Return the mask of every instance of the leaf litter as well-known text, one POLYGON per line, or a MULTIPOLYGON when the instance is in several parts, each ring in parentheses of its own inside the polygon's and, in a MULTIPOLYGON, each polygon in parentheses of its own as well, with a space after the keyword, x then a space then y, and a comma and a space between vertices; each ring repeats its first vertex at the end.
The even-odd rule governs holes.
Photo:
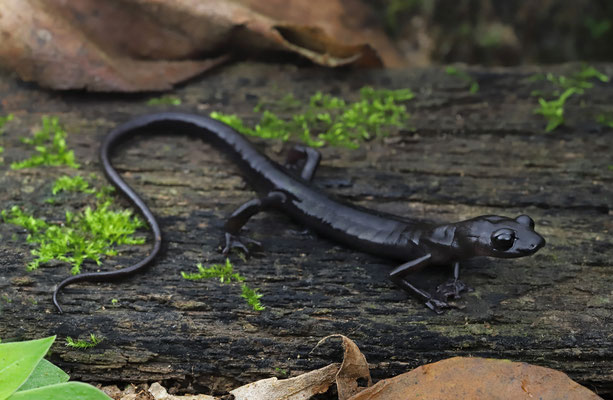
MULTIPOLYGON (((601 398, 591 391, 573 381, 565 374, 559 371, 526 363, 506 360, 471 357, 455 357, 422 366, 392 378, 382 380, 373 385, 365 356, 351 339, 339 334, 324 337, 315 347, 332 338, 341 338, 344 354, 342 363, 333 363, 319 369, 286 379, 268 378, 253 382, 230 391, 223 399, 244 400, 306 400, 326 392, 335 383, 339 400, 405 400, 409 399, 432 400, 496 399, 503 400, 522 399, 557 400, 596 400, 601 398), (366 387, 359 385, 365 383, 366 387)), ((123 392, 114 387, 101 388, 115 400, 221 400, 222 398, 205 395, 174 396, 169 394, 158 382, 149 386, 145 385, 138 389, 133 385, 123 392)))
POLYGON ((134 92, 168 90, 177 84, 236 58, 256 57, 265 58, 276 52, 287 52, 297 54, 319 65, 330 67, 353 65, 361 67, 400 66, 401 56, 381 27, 364 28, 372 19, 368 8, 358 0, 269 0, 265 1, 247 0, 85 0, 74 1, 56 0, 3 0, 0 14, 0 64, 14 71, 23 81, 34 81, 43 87, 62 90, 73 89, 107 92, 134 92))

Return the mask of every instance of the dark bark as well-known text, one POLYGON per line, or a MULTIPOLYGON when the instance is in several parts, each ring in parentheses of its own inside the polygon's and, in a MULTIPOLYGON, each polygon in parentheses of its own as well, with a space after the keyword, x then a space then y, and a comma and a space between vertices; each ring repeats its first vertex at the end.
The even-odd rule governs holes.
MULTIPOLYGON (((120 283, 74 285, 60 295, 66 314, 57 316, 50 300, 53 287, 69 273, 69 267, 59 264, 28 273, 24 266, 31 258, 23 229, 1 223, 0 338, 6 341, 58 335, 51 359, 78 379, 97 382, 133 382, 165 380, 202 390, 219 391, 275 374, 280 368, 294 375, 336 360, 324 351, 308 354, 319 338, 338 332, 355 340, 370 362, 374 379, 394 376, 427 362, 460 355, 507 358, 559 369, 603 396, 613 395, 613 284, 612 263, 613 143, 611 130, 594 122, 595 115, 612 107, 613 91, 604 84, 570 100, 566 108, 567 126, 545 134, 543 117, 532 113, 537 101, 529 92, 546 84, 527 82, 534 69, 472 70, 482 86, 477 94, 469 94, 463 81, 436 68, 411 71, 335 72, 268 65, 239 64, 216 72, 175 91, 184 102, 178 109, 202 113, 218 110, 256 120, 251 110, 260 99, 277 99, 290 92, 303 100, 318 90, 356 99, 360 86, 414 89, 417 98, 406 105, 412 115, 405 128, 354 150, 326 148, 314 184, 350 202, 388 212, 439 221, 452 221, 490 213, 512 216, 527 213, 534 218, 548 245, 533 257, 514 260, 479 259, 462 265, 462 279, 476 290, 460 300, 465 308, 438 316, 396 288, 385 278, 395 262, 373 257, 300 232, 302 228, 278 213, 258 216, 248 224, 251 237, 263 242, 263 251, 244 261, 234 255, 235 268, 263 293, 264 312, 253 312, 240 297, 240 287, 212 281, 183 281, 179 271, 195 271, 195 264, 224 261, 218 250, 225 215, 255 194, 226 159, 209 145, 187 138, 166 136, 137 140, 117 153, 114 163, 160 218, 166 249, 149 271, 120 283), (84 351, 64 347, 65 336, 86 337, 91 331, 106 338, 100 346, 84 351)), ((147 106, 145 96, 47 92, 0 76, 1 113, 14 112, 17 119, 0 139, 5 147, 0 203, 4 209, 17 203, 44 216, 62 218, 65 208, 81 208, 83 196, 64 196, 58 206, 45 203, 53 181, 68 168, 42 168, 14 171, 7 164, 30 155, 20 140, 45 115, 58 115, 69 133, 68 141, 82 164, 82 174, 101 173, 97 159, 98 142, 109 129, 133 116, 163 109, 147 106)), ((105 260, 102 269, 128 264, 145 254, 147 246, 125 247, 118 257, 105 260)), ((257 144, 275 159, 283 159, 280 145, 259 140, 257 144)), ((451 268, 427 272, 429 282, 447 280, 451 268)), ((601 65, 599 69, 613 75, 613 65, 601 65)), ((577 66, 563 66, 552 71, 577 70, 577 66)))

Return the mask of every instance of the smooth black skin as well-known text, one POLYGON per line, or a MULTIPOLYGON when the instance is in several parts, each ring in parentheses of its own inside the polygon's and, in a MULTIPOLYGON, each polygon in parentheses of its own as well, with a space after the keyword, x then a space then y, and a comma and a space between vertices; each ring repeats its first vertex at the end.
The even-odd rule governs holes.
POLYGON ((500 216, 488 215, 450 224, 434 225, 385 214, 338 202, 309 185, 319 163, 320 155, 315 149, 298 146, 289 154, 287 166, 283 167, 257 151, 244 137, 225 124, 209 117, 179 113, 157 113, 136 118, 118 127, 108 134, 101 145, 100 156, 103 169, 109 181, 137 207, 151 228, 154 239, 153 248, 147 257, 134 265, 118 270, 80 274, 63 280, 54 291, 53 301, 59 312, 63 312, 56 298, 62 288, 78 282, 106 281, 122 279, 146 268, 160 251, 162 238, 159 226, 154 216, 142 199, 122 180, 110 162, 110 152, 123 140, 134 135, 173 132, 198 136, 217 147, 229 156, 240 168, 246 179, 258 193, 259 197, 244 204, 233 213, 226 222, 224 255, 236 247, 248 253, 247 244, 260 244, 240 236, 240 230, 251 216, 262 210, 277 209, 289 215, 298 222, 321 235, 348 246, 383 257, 400 260, 404 263, 390 273, 390 279, 402 289, 421 298, 429 308, 439 313, 450 305, 446 302, 448 297, 459 297, 460 292, 469 289, 458 280, 459 262, 477 256, 512 258, 532 255, 545 244, 545 240, 534 231, 534 222, 525 214, 513 219, 500 216), (405 279, 406 275, 418 268, 436 264, 454 265, 453 279, 438 287, 436 297, 414 286, 405 279), (294 171, 301 164, 299 175, 294 171))

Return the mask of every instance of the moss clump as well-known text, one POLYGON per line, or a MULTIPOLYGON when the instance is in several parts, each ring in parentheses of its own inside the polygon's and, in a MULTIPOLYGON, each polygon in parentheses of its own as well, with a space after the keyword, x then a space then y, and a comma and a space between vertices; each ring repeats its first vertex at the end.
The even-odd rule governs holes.
MULTIPOLYGON (((561 75, 556 75, 552 73, 542 74, 536 74, 529 79, 532 81, 546 80, 554 86, 554 90, 550 93, 554 96, 559 96, 569 89, 573 89, 576 94, 583 94, 586 90, 594 87, 593 78, 604 83, 609 82, 609 77, 595 69, 594 67, 584 64, 579 71, 569 76, 561 75)), ((534 96, 543 96, 543 91, 534 91, 530 94, 534 96)))
MULTIPOLYGON (((534 113, 543 115, 548 121, 545 131, 549 132, 553 130, 564 123, 564 105, 569 98, 574 95, 583 95, 585 91, 594 87, 593 78, 605 83, 609 81, 609 77, 588 65, 583 65, 580 71, 569 76, 557 75, 550 73, 545 75, 539 74, 535 75, 530 78, 531 81, 546 80, 551 83, 554 87, 552 94, 555 98, 550 100, 546 100, 542 91, 538 90, 532 91, 532 96, 539 96, 538 100, 540 107, 534 110, 534 113)), ((597 121, 606 125, 606 119, 598 116, 597 121)))
POLYGON ((613 115, 609 114, 606 114, 602 113, 604 114, 599 114, 596 118, 597 122, 601 124, 610 128, 613 128, 613 115))
POLYGON ((96 346, 102 342, 103 338, 101 338, 92 333, 91 332, 89 340, 85 340, 79 339, 75 340, 68 336, 66 339, 66 346, 69 347, 83 349, 91 348, 96 346))
POLYGON ((567 99, 577 91, 573 88, 568 88, 559 98, 548 101, 541 97, 539 100, 540 107, 534 110, 534 114, 541 114, 547 119, 548 123, 545 129, 546 132, 550 132, 564 123, 564 106, 567 99))
POLYGON ((452 66, 448 66, 445 70, 446 74, 453 76, 457 76, 467 84, 469 85, 469 92, 473 94, 479 92, 479 85, 477 81, 471 76, 467 72, 460 70, 457 68, 452 66))
MULTIPOLYGON (((7 116, 1 117, 0 118, 0 135, 4 133, 4 125, 8 122, 14 119, 14 118, 13 114, 8 114, 7 116)), ((1 155, 4 151, 4 150, 3 146, 0 146, 0 153, 1 155)), ((2 159, 0 159, 0 162, 2 162, 2 159)))
POLYGON ((152 98, 147 101, 147 105, 151 106, 166 105, 172 105, 177 106, 182 104, 182 103, 181 99, 175 96, 161 96, 163 97, 152 98))
MULTIPOLYGON (((27 270, 33 270, 43 264, 54 260, 69 263, 73 274, 78 274, 83 263, 88 260, 101 264, 101 257, 116 255, 115 246, 125 244, 144 244, 144 238, 137 238, 132 235, 145 224, 129 210, 113 210, 110 194, 114 189, 108 185, 96 190, 81 176, 62 176, 54 182, 52 192, 54 196, 64 191, 77 192, 94 195, 96 199, 93 203, 75 212, 65 211, 64 220, 51 223, 42 218, 38 218, 16 206, 0 212, 4 222, 23 227, 28 231, 27 242, 35 247, 30 251, 34 258, 27 266, 27 270)), ((12 169, 28 168, 46 165, 66 165, 76 168, 80 166, 75 162, 74 151, 68 149, 65 141, 66 133, 61 127, 57 117, 42 117, 42 128, 36 132, 32 138, 23 138, 23 142, 34 147, 37 154, 28 159, 11 164, 12 169)), ((51 197, 45 201, 52 204, 56 203, 57 197, 51 197)), ((6 116, 5 120, 12 119, 6 116)))
POLYGON ((226 259, 225 264, 214 264, 205 268, 201 263, 197 263, 198 273, 191 273, 181 272, 181 276, 185 279, 190 280, 195 280, 217 278, 219 279, 221 283, 230 283, 234 281, 240 282, 246 279, 239 274, 233 271, 233 266, 228 258, 226 259))
POLYGON ((52 190, 53 196, 63 191, 74 192, 79 192, 91 194, 96 192, 95 189, 91 188, 88 183, 84 178, 80 176, 75 176, 73 177, 66 175, 57 179, 54 183, 52 190))
MULTIPOLYGON (((228 284, 232 282, 243 282, 246 278, 233 271, 233 266, 229 259, 227 258, 224 264, 214 264, 208 267, 203 267, 201 263, 197 264, 198 272, 196 273, 191 273, 181 272, 181 274, 184 279, 193 280, 217 278, 223 283, 228 284)), ((265 309, 259 299, 264 295, 258 293, 257 289, 253 289, 243 283, 241 286, 241 295, 255 311, 260 311, 265 309)))
POLYGON ((0 117, 0 134, 4 133, 4 125, 8 122, 13 120, 15 115, 11 114, 6 115, 8 116, 0 117))
POLYGON ((49 223, 43 219, 37 218, 14 205, 10 210, 1 211, 4 222, 23 227, 28 231, 27 242, 36 246, 30 253, 35 257, 27 266, 27 270, 34 270, 42 264, 55 260, 69 263, 72 267, 71 271, 74 275, 80 273, 81 265, 88 260, 101 264, 101 257, 116 255, 115 246, 125 244, 144 244, 144 238, 137 238, 133 236, 136 230, 144 226, 143 222, 129 210, 111 210, 112 200, 106 196, 105 191, 95 193, 99 199, 94 207, 88 206, 76 213, 65 211, 65 220, 60 223, 49 223))
POLYGON ((265 308, 261 303, 259 299, 264 295, 257 292, 258 289, 253 289, 249 287, 245 284, 241 284, 241 297, 245 299, 250 306, 256 311, 261 311, 265 309, 265 308))
POLYGON ((66 142, 66 133, 60 125, 58 117, 52 117, 44 116, 42 119, 42 125, 41 129, 35 132, 33 138, 23 138, 21 142, 31 145, 37 153, 28 159, 10 164, 12 169, 19 169, 35 167, 44 165, 47 166, 56 166, 65 165, 74 168, 80 167, 75 161, 74 151, 68 149, 66 142))
MULTIPOLYGON (((282 119, 271 111, 266 109, 264 104, 257 105, 253 112, 261 112, 260 122, 252 128, 246 126, 237 115, 212 112, 210 116, 231 126, 242 134, 269 139, 289 140, 291 138, 298 139, 311 147, 320 147, 326 145, 347 147, 354 149, 359 147, 360 143, 385 135, 390 126, 402 126, 409 116, 404 105, 400 103, 413 99, 414 95, 409 89, 391 90, 375 90, 369 87, 363 87, 360 92, 360 100, 348 103, 341 98, 318 92, 311 97, 305 111, 293 114, 290 119, 282 119)), ((287 112, 295 111, 303 107, 302 103, 290 95, 271 105, 287 112)))

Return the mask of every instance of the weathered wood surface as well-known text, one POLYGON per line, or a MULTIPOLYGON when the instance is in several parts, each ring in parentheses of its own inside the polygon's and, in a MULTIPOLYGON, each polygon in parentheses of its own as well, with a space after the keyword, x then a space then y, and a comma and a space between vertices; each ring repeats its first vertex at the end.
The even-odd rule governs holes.
MULTIPOLYGON (((482 86, 478 94, 469 94, 464 83, 436 68, 412 71, 321 71, 284 66, 240 64, 219 71, 176 90, 184 104, 176 109, 205 113, 215 110, 237 113, 253 121, 252 107, 261 99, 279 98, 288 93, 305 100, 317 89, 354 99, 362 85, 391 88, 410 87, 418 96, 407 105, 412 115, 407 128, 355 151, 327 148, 315 184, 346 200, 388 212, 443 221, 457 220, 491 212, 504 215, 531 214, 548 245, 532 258, 513 260, 479 259, 462 266, 463 279, 477 290, 461 299, 465 307, 437 316, 397 289, 385 278, 394 263, 347 249, 308 234, 279 213, 257 216, 249 225, 251 236, 263 242, 264 251, 245 261, 233 258, 239 271, 264 294, 265 312, 251 312, 239 296, 239 288, 212 281, 184 281, 178 271, 193 271, 196 264, 222 261, 217 250, 224 216, 253 195, 234 167, 210 146, 188 138, 167 136, 137 141, 114 157, 116 166, 158 214, 165 236, 165 252, 149 272, 115 284, 91 284, 69 287, 61 297, 67 313, 57 316, 50 301, 54 285, 69 274, 68 266, 58 265, 27 273, 24 266, 30 257, 23 230, 0 223, 1 307, 0 337, 5 340, 59 335, 51 358, 77 378, 97 382, 131 382, 163 380, 187 387, 217 392, 285 370, 294 374, 322 366, 334 358, 325 352, 308 353, 321 337, 340 332, 355 340, 371 364, 374 378, 390 377, 431 361, 458 355, 483 356, 525 361, 561 370, 604 396, 613 396, 613 212, 612 132, 591 121, 598 112, 612 108, 613 90, 601 84, 580 99, 571 99, 566 111, 569 127, 544 134, 544 118, 532 113, 536 103, 529 91, 542 86, 525 80, 537 69, 474 70, 482 86), (107 338, 100 346, 86 351, 63 347, 64 337, 87 336, 91 331, 107 338)), ((53 180, 68 170, 59 167, 12 171, 6 165, 29 154, 19 139, 46 114, 59 115, 84 172, 101 174, 97 158, 98 142, 109 129, 133 116, 165 108, 147 106, 145 97, 45 92, 2 75, 0 82, 1 113, 14 112, 18 118, 0 139, 4 142, 0 203, 4 209, 17 203, 48 217, 62 218, 65 207, 82 207, 77 195, 56 206, 45 203, 53 180)), ((147 247, 126 248, 119 257, 106 261, 104 268, 126 265, 146 253, 147 247)), ((279 144, 259 142, 262 148, 278 160, 284 158, 279 144)), ((438 281, 446 280, 449 270, 431 272, 438 281)), ((613 76, 613 64, 600 68, 613 76)))

